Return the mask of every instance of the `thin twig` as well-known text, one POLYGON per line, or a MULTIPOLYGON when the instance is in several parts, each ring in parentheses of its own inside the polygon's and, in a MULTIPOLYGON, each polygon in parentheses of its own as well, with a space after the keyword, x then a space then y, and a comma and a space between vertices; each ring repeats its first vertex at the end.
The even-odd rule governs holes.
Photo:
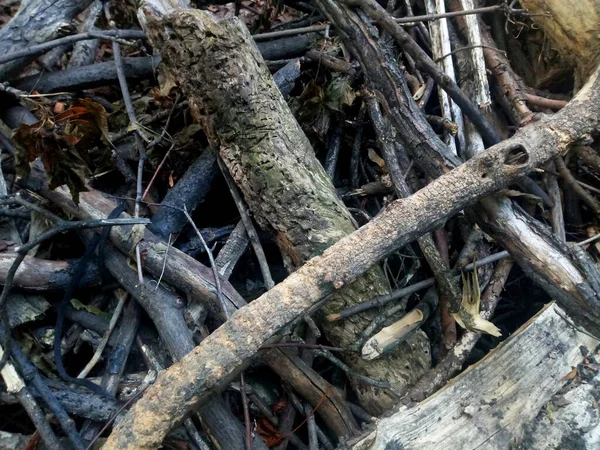
POLYGON ((157 285, 155 289, 156 292, 158 290, 165 271, 167 260, 169 250, 171 245, 172 237, 172 233, 169 233, 169 238, 167 244, 167 249, 166 249, 160 276, 156 283, 157 285))
POLYGON ((240 392, 242 400, 243 409, 244 415, 244 419, 246 430, 246 450, 252 450, 253 447, 252 442, 252 429, 249 411, 248 398, 246 392, 246 387, 245 380, 243 372, 240 375, 240 392))
POLYGON ((218 268, 216 264, 211 250, 206 243, 201 233, 192 219, 184 205, 183 209, 182 211, 198 236, 208 256, 215 280, 215 284, 217 292, 217 297, 219 300, 223 309, 224 315, 227 320, 229 318, 229 314, 224 297, 222 291, 219 273, 218 272, 218 268))
MULTIPOLYGON (((215 284, 217 292, 217 296, 221 304, 226 320, 229 319, 229 314, 222 291, 219 273, 211 250, 206 243, 200 231, 189 214, 185 205, 183 206, 183 212, 199 238, 208 256, 215 280, 215 284)), ((248 406, 248 401, 245 389, 245 382, 243 372, 240 375, 240 384, 246 431, 246 446, 247 450, 252 450, 252 432, 248 406)))
POLYGON ((356 372, 326 350, 313 350, 313 352, 316 356, 320 356, 326 358, 350 377, 361 381, 367 384, 381 389, 385 389, 395 393, 395 389, 388 381, 380 380, 375 379, 361 374, 356 372))
POLYGON ((463 51, 470 50, 478 48, 483 48, 502 53, 504 57, 507 57, 506 52, 500 49, 494 47, 482 45, 471 45, 463 47, 454 50, 434 59, 434 62, 438 63, 448 57, 463 51))
POLYGON ((115 41, 123 39, 141 39, 145 38, 145 33, 140 30, 108 30, 104 31, 90 31, 53 40, 37 45, 32 46, 25 49, 10 53, 0 57, 0 65, 23 57, 30 57, 38 55, 60 46, 73 43, 84 40, 95 39, 110 39, 115 41))
POLYGON ((217 157, 217 161, 222 172, 242 220, 258 261, 261 271, 266 290, 270 290, 275 284, 272 278, 265 254, 252 221, 248 215, 247 211, 241 196, 227 168, 222 161, 220 157, 217 157))
MULTIPOLYGON (((435 278, 429 278, 386 295, 377 297, 367 302, 362 303, 346 309, 338 313, 327 316, 326 319, 330 322, 337 321, 357 314, 366 310, 382 306, 392 301, 431 287, 435 285, 435 278)), ((475 262, 477 267, 495 262, 511 256, 506 250, 495 254, 490 255, 475 262)), ((463 268, 464 271, 472 271, 474 266, 470 264, 463 268)), ((459 275, 460 271, 452 271, 453 275, 459 275)))
POLYGON ((302 342, 280 342, 282 343, 267 344, 263 345, 260 349, 277 348, 294 347, 298 348, 317 349, 339 352, 345 352, 346 350, 340 347, 335 347, 318 344, 310 344, 302 342))
MULTIPOLYGON (((449 12, 441 14, 431 14, 399 18, 395 18, 396 23, 411 27, 414 23, 434 20, 444 18, 448 18, 473 14, 481 14, 499 11, 506 11, 506 6, 502 4, 498 5, 478 8, 466 11, 449 12)), ((294 29, 258 34, 253 36, 254 40, 258 42, 283 37, 314 32, 319 32, 324 31, 331 25, 325 24, 294 29)), ((525 13, 525 10, 510 9, 510 13, 515 14, 525 13)))
POLYGON ((5 353, 5 355, 10 353, 24 379, 33 386, 48 408, 53 414, 75 449, 81 449, 85 448, 85 444, 78 432, 74 421, 68 415, 62 406, 58 401, 55 395, 49 388, 40 375, 36 367, 29 361, 24 353, 19 346, 15 342, 11 342, 11 351, 5 353))
POLYGON ((597 214, 600 214, 600 203, 581 186, 578 183, 576 179, 566 165, 562 157, 558 156, 554 158, 554 163, 558 172, 565 183, 569 185, 578 196, 597 214))
MULTIPOLYGON (((21 404, 36 427, 37 432, 41 436, 44 443, 49 449, 58 450, 62 448, 61 443, 54 433, 43 411, 38 404, 27 388, 22 378, 21 378, 12 364, 8 363, 2 368, 1 373, 3 379, 8 393, 16 393, 18 399, 21 404)), ((0 346, 0 355, 4 355, 4 350, 0 346)))
POLYGON ((142 202, 146 197, 151 187, 162 167, 166 161, 170 154, 170 153, 175 146, 175 144, 173 143, 164 156, 160 163, 156 169, 141 198, 142 202))
MULTIPOLYGON (((125 107, 131 124, 138 124, 134 108, 131 99, 128 87, 120 49, 120 44, 114 41, 112 46, 116 70, 122 94, 125 107)), ((144 163, 147 157, 144 145, 144 136, 139 126, 135 135, 135 139, 139 154, 136 189, 136 197, 134 213, 134 217, 139 217, 140 203, 142 200, 142 189, 144 163)), ((135 248, 138 278, 140 289, 144 284, 143 274, 141 264, 141 256, 139 244, 135 248)))
POLYGON ((116 294, 118 302, 114 310, 107 329, 102 338, 91 359, 77 377, 78 378, 85 378, 100 359, 103 351, 106 346, 113 331, 124 307, 127 296, 127 292, 117 289, 116 294))
POLYGON ((102 434, 112 423, 119 415, 119 414, 133 403, 137 398, 141 396, 144 392, 150 385, 146 385, 141 389, 125 403, 123 405, 105 424, 95 437, 91 441, 85 450, 89 450, 93 449, 95 442, 99 439, 102 434))

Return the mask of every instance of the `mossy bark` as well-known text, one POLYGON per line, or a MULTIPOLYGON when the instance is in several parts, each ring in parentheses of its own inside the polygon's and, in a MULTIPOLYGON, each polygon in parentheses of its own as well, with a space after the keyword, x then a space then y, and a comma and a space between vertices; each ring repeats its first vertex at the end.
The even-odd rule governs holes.
MULTIPOLYGON (((147 12, 143 22, 153 44, 158 49, 168 69, 172 71, 189 100, 193 115, 202 125, 213 148, 217 151, 241 190, 256 220, 262 228, 272 231, 282 252, 299 266, 355 230, 349 213, 337 196, 334 187, 316 157, 310 144, 278 90, 246 27, 237 19, 218 20, 209 12, 185 9, 157 16, 147 12)), ((367 362, 356 356, 345 361, 355 369, 374 378, 388 380, 400 393, 430 366, 429 346, 426 337, 420 332, 410 338, 404 346, 391 355, 380 360, 367 362)), ((351 285, 339 290, 323 310, 327 315, 388 292, 387 282, 380 267, 373 267, 366 274, 351 285)), ((347 347, 352 344, 376 313, 367 313, 341 323, 323 324, 328 338, 335 345, 347 347)), ((364 406, 376 414, 393 405, 394 395, 364 384, 354 384, 364 406)))

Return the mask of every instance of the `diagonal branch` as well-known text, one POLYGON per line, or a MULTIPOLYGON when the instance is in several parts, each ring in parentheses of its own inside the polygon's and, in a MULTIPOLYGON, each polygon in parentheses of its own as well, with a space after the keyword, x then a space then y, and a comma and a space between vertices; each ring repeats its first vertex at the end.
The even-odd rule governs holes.
MULTIPOLYGON (((103 449, 142 449, 157 448, 169 430, 192 410, 205 403, 239 373, 266 340, 338 289, 351 282, 388 254, 438 226, 458 211, 524 177, 527 173, 559 154, 563 154, 575 143, 597 131, 600 125, 600 70, 597 70, 572 102, 560 112, 549 118, 543 118, 518 132, 515 136, 493 147, 439 178, 408 198, 395 201, 371 222, 333 245, 321 255, 312 259, 283 282, 246 307, 233 314, 229 320, 174 366, 163 372, 108 438, 103 449)), ((600 308, 596 305, 587 310, 589 323, 600 329, 600 308)), ((575 305, 563 305, 571 310, 575 305)))

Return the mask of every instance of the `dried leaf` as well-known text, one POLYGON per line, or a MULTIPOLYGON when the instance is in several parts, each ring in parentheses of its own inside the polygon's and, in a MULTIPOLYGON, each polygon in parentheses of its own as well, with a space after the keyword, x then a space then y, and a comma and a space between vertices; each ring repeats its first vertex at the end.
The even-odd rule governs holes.
POLYGON ((386 165, 384 159, 380 157, 374 149, 370 148, 368 148, 368 155, 369 159, 380 167, 383 171, 387 172, 386 165))
POLYGON ((351 86, 347 76, 338 75, 333 78, 331 82, 327 87, 325 94, 325 105, 330 109, 341 112, 344 106, 348 106, 352 105, 357 95, 351 86))
POLYGON ((265 443, 266 446, 270 448, 275 446, 279 444, 283 439, 283 437, 279 431, 272 425, 266 417, 260 417, 256 423, 257 427, 257 431, 265 443))
POLYGON ((29 163, 40 157, 48 176, 49 186, 52 189, 65 184, 69 187, 73 200, 78 203, 79 193, 86 190, 86 178, 90 175, 89 150, 107 139, 108 129, 106 112, 102 106, 89 99, 74 100, 70 108, 52 117, 48 117, 32 125, 20 125, 13 137, 17 149, 16 162, 17 174, 21 176, 27 176, 30 170, 29 163))
POLYGON ((90 313, 102 318, 106 320, 110 320, 111 314, 104 312, 95 306, 91 305, 86 305, 76 299, 71 299, 70 302, 74 309, 79 310, 85 310, 90 313))

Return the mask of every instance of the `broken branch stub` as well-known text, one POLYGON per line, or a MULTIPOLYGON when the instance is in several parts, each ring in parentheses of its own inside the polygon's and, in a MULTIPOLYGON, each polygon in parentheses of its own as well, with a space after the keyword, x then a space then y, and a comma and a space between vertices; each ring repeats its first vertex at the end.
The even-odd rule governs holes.
MULTIPOLYGON (((392 251, 440 225, 450 217, 478 200, 519 180, 532 170, 558 154, 563 154, 575 143, 597 131, 600 124, 600 91, 599 70, 596 70, 586 85, 562 111, 550 117, 544 117, 519 131, 515 136, 493 147, 439 178, 410 197, 393 202, 369 223, 329 248, 320 256, 313 258, 284 281, 247 306, 238 311, 223 325, 180 361, 162 373, 109 436, 103 449, 149 449, 158 447, 169 430, 192 410, 201 405, 233 379, 266 340, 340 286, 351 282, 392 251)), ((589 310, 589 322, 600 329, 599 309, 597 305, 589 310)))

